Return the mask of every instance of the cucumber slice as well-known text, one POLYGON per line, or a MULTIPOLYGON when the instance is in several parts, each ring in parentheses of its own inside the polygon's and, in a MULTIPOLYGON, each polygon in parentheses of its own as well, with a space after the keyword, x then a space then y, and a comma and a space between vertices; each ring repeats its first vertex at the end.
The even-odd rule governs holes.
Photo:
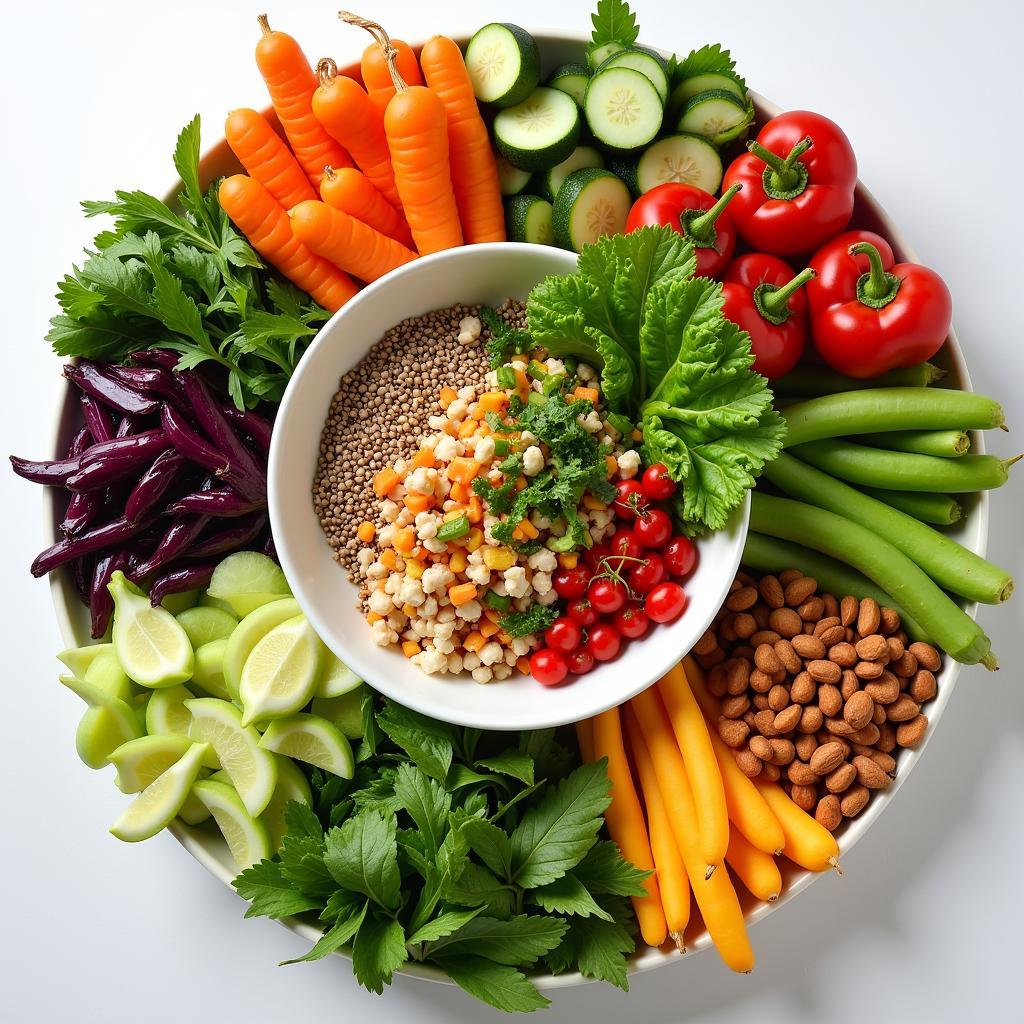
POLYGON ((536 42, 525 29, 511 23, 490 23, 474 33, 466 49, 465 62, 476 98, 480 101, 500 107, 508 107, 519 103, 528 97, 538 85, 540 61, 536 42))
POLYGON ((638 162, 623 154, 612 153, 607 156, 606 167, 626 184, 632 196, 636 199, 641 193, 638 181, 638 162))
POLYGON ((565 180, 556 197, 553 209, 553 221, 556 239, 561 246, 579 252, 586 245, 594 242, 603 235, 623 232, 632 201, 629 190, 623 181, 605 169, 585 168, 574 172, 565 180))
POLYGON ((563 92, 570 96, 582 110, 585 93, 591 74, 591 69, 587 64, 577 63, 563 65, 554 71, 547 80, 547 86, 563 92))
POLYGON ((524 170, 538 171, 551 167, 566 159, 576 147, 580 130, 580 112, 574 101, 562 91, 539 86, 522 102, 500 111, 494 119, 494 135, 499 152, 513 165, 524 170))
POLYGON ((679 131, 699 135, 709 139, 717 146, 736 138, 745 131, 753 119, 753 109, 730 92, 723 90, 707 90, 689 99, 676 127, 679 131))
POLYGON ((722 90, 731 92, 745 105, 748 99, 746 87, 741 79, 735 73, 727 71, 709 72, 688 77, 675 86, 668 101, 669 118, 679 117, 689 99, 702 92, 712 90, 722 90))
POLYGON ((613 67, 627 67, 638 71, 650 80, 657 90, 663 105, 668 98, 669 84, 665 63, 661 57, 643 48, 633 47, 614 53, 599 67, 599 71, 613 67))
POLYGON ((592 45, 588 46, 586 54, 588 63, 592 69, 596 69, 611 56, 627 48, 624 44, 613 41, 595 46, 592 45))
POLYGON ((522 194, 510 198, 506 204, 506 229, 508 240, 518 242, 527 242, 546 245, 554 245, 554 235, 552 225, 552 204, 547 200, 537 196, 522 194))
POLYGON ((496 155, 496 159, 501 195, 506 196, 516 195, 526 188, 531 179, 532 175, 530 171, 515 167, 500 155, 496 155))
POLYGON ((659 140, 645 150, 637 165, 637 176, 639 191, 645 192, 667 182, 678 182, 697 186, 712 194, 716 194, 721 184, 723 169, 721 160, 715 147, 706 139, 700 136, 687 134, 674 134, 659 140))
POLYGON ((597 149, 591 146, 578 146, 567 159, 549 169, 538 174, 537 179, 540 195, 549 202, 553 202, 558 190, 568 175, 577 170, 584 168, 601 168, 605 166, 603 157, 597 149))
POLYGON ((588 126, 598 140, 606 145, 619 150, 632 150, 648 145, 660 131, 663 118, 663 106, 661 97, 653 83, 643 73, 627 67, 610 67, 597 72, 588 85, 584 106, 588 126))

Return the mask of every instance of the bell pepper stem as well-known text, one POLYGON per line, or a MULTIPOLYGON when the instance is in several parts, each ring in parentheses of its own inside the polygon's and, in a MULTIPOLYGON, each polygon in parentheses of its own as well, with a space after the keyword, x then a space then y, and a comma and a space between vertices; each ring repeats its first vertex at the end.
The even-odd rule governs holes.
POLYGON ((716 234, 715 225, 719 217, 742 186, 741 182, 731 186, 707 211, 684 211, 681 217, 682 224, 687 235, 697 244, 709 246, 714 244, 716 234))
POLYGON ((804 138, 793 147, 784 159, 754 140, 747 142, 747 149, 764 162, 770 170, 771 183, 775 192, 787 193, 801 184, 801 179, 806 178, 797 165, 799 158, 814 144, 810 136, 804 138))
POLYGON ((791 314, 789 300, 797 290, 817 275, 812 268, 806 268, 784 285, 778 286, 763 284, 756 288, 754 294, 756 307, 761 316, 773 323, 782 324, 791 314))
POLYGON ((900 279, 894 275, 885 271, 879 250, 871 242, 861 241, 849 247, 850 256, 865 255, 869 263, 869 271, 860 277, 857 283, 857 295, 862 302, 874 308, 881 308, 893 300, 900 285, 900 279))

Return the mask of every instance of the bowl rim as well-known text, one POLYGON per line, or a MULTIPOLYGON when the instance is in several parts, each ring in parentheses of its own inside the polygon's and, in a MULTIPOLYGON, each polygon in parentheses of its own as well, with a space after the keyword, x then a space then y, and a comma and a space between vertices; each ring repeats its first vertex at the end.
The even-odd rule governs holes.
MULTIPOLYGON (((889 806, 926 749, 951 698, 962 666, 948 658, 939 678, 939 691, 929 707, 929 728, 920 747, 901 752, 900 767, 892 786, 876 795, 864 812, 845 826, 837 838, 843 855, 847 854, 889 806)), ((73 647, 89 640, 76 626, 73 609, 82 614, 67 573, 61 570, 48 578, 57 624, 64 643, 73 647)), ((684 957, 665 949, 640 946, 627 965, 628 974, 633 975, 692 960, 695 954, 714 947, 706 930, 688 948, 684 957)), ((230 889, 235 873, 202 842, 197 831, 176 821, 168 829, 178 842, 203 866, 230 889)), ((874 215, 899 254, 906 260, 916 260, 915 250, 873 194, 858 177, 857 196, 863 206, 874 215)), ((822 874, 795 869, 776 903, 757 903, 745 915, 745 925, 752 926, 792 901, 822 874)), ((964 521, 976 526, 978 536, 975 551, 982 556, 986 554, 990 520, 990 497, 984 490, 964 521)), ((56 411, 50 434, 50 450, 56 453, 76 413, 68 391, 56 411)), ((531 975, 531 979, 542 991, 590 984, 593 980, 576 971, 559 975, 543 974, 531 975)), ((974 390, 954 325, 944 346, 964 391, 974 390)), ((529 30, 538 40, 569 45, 586 45, 588 35, 540 26, 529 30)), ((47 488, 42 495, 45 542, 55 542, 59 517, 56 494, 47 488)), ((406 963, 397 973, 441 984, 455 984, 439 970, 424 964, 406 963)), ((227 143, 221 138, 202 152, 200 174, 207 181, 209 167, 222 158, 227 143)), ((278 923, 314 943, 323 933, 306 922, 285 917, 278 923)), ((784 109, 753 90, 749 92, 759 114, 774 117, 784 109)), ((971 435, 976 452, 984 452, 984 437, 979 431, 971 435)), ((164 196, 173 202, 183 183, 176 179, 164 196)), ((975 601, 964 605, 965 612, 975 619, 979 606, 975 601)), ((467 41, 466 35, 456 33, 452 37, 462 45, 467 41)), ((358 72, 356 65, 348 65, 342 73, 358 72)), ((338 951, 338 955, 350 959, 348 952, 338 951)))

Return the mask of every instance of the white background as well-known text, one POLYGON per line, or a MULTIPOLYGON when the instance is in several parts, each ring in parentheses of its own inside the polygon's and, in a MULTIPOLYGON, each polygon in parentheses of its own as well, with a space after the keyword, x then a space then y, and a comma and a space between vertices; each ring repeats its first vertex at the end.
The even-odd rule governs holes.
MULTIPOLYGON (((302 953, 303 942, 273 922, 242 920, 244 906, 165 835, 139 846, 122 845, 105 831, 125 801, 105 774, 90 772, 77 761, 72 740, 81 705, 56 684, 58 639, 45 582, 30 579, 26 565, 42 542, 38 489, 3 472, 2 621, 7 637, 0 690, 0 777, 3 781, 0 922, 0 1020, 26 1022, 313 1021, 373 1012, 377 1021, 476 1022, 500 1018, 452 989, 400 977, 381 1000, 358 989, 343 959, 279 969, 276 962, 302 953)), ((846 877, 825 879, 753 931, 759 966, 751 977, 731 976, 711 953, 636 979, 628 996, 601 984, 556 993, 547 1021, 843 1022, 865 1020, 946 1021, 1019 1019, 1024 757, 1021 607, 1016 604, 982 613, 1004 667, 997 676, 966 669, 928 753, 887 813, 845 861, 846 877)), ((1020 48, 1024 20, 1012 0, 951 3, 860 0, 857 4, 637 0, 643 42, 682 50, 716 39, 731 47, 751 85, 786 108, 810 107, 831 116, 849 132, 865 180, 954 292, 956 321, 977 388, 1004 400, 1014 433, 993 438, 994 449, 1007 456, 1024 446, 1022 339, 1020 48)), ((212 140, 229 108, 266 102, 251 56, 257 8, 235 0, 157 4, 95 0, 89 3, 26 3, 6 12, 0 91, 6 103, 0 174, 2 284, 3 451, 46 456, 53 410, 61 392, 59 365, 43 341, 55 283, 92 235, 78 213, 77 200, 106 197, 115 186, 163 193, 171 179, 170 152, 176 131, 198 110, 212 140)), ((465 31, 495 18, 585 31, 590 2, 428 3, 373 3, 371 13, 404 39, 465 31)), ((313 58, 330 52, 342 63, 362 52, 364 38, 334 21, 332 3, 279 3, 269 11, 273 23, 298 35, 313 58)), ((990 554, 1024 578, 1020 541, 1022 469, 994 501, 990 554)))

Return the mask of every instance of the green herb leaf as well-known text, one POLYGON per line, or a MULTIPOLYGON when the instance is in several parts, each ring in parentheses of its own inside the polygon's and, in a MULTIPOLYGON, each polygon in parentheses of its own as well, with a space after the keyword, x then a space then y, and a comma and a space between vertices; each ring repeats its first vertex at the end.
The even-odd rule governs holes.
POLYGON ((282 961, 279 966, 319 960, 335 952, 349 942, 361 928, 365 919, 369 905, 368 901, 363 901, 359 907, 346 916, 338 919, 305 955, 298 958, 282 961))
POLYGON ((651 872, 639 869, 623 858, 616 843, 608 840, 603 840, 596 843, 574 870, 574 874, 591 893, 621 896, 639 896, 647 892, 643 883, 651 872))
POLYGON ((607 921, 612 921, 611 915, 601 908, 579 878, 570 872, 553 882, 529 892, 529 900, 550 912, 585 917, 594 916, 607 921))
POLYGON ((547 1007, 550 1003, 524 974, 512 967, 500 965, 476 956, 461 956, 457 958, 436 958, 432 961, 447 973, 457 985, 469 994, 498 1009, 507 1012, 529 1012, 547 1007))
POLYGON ((456 931, 479 914, 482 908, 447 911, 434 918, 409 936, 407 941, 410 945, 422 942, 431 942, 442 938, 456 931))
POLYGON ((264 916, 275 919, 290 916, 319 908, 321 904, 320 900, 312 898, 295 889, 285 876, 278 862, 264 860, 243 871, 233 881, 233 886, 242 898, 251 901, 244 917, 264 916))
POLYGON ((544 606, 534 602, 525 611, 508 613, 500 617, 499 622, 502 629, 511 637, 517 638, 541 632, 546 629, 558 617, 558 608, 553 605, 544 606))
POLYGON ((723 49, 721 43, 706 44, 698 49, 692 50, 685 58, 676 60, 672 75, 673 84, 677 84, 688 78, 713 72, 718 73, 729 74, 746 88, 745 83, 741 77, 735 73, 735 62, 732 58, 729 50, 723 49))
POLYGON ((510 875, 512 855, 509 837, 501 828, 483 819, 470 816, 454 817, 453 825, 459 830, 471 849, 498 878, 508 879, 510 875))
POLYGON ((488 869, 480 865, 470 862, 465 867, 459 878, 445 886, 442 895, 449 902, 463 906, 482 907, 489 916, 504 919, 511 917, 513 910, 515 894, 512 886, 502 882, 488 869))
POLYGON ((421 715, 389 700, 376 717, 377 724, 397 746, 403 749, 415 764, 430 777, 444 785, 453 757, 453 733, 450 727, 421 715))
POLYGON ((592 36, 592 47, 613 41, 629 47, 637 40, 639 31, 635 17, 625 0, 598 0, 596 12, 592 16, 593 31, 592 36))
POLYGON ((514 777, 528 786, 532 785, 534 781, 534 763, 532 757, 525 753, 514 749, 509 749, 498 754, 477 760, 476 764, 490 770, 514 777))
POLYGON ((609 982, 628 992, 627 967, 626 956, 634 950, 635 944, 627 929, 621 922, 601 920, 593 917, 574 917, 560 946, 545 959, 552 973, 559 974, 575 966, 584 976, 609 982))
POLYGON ((451 808, 451 797, 438 782, 426 775, 421 769, 409 764, 399 764, 394 784, 394 792, 402 808, 404 808, 428 843, 431 851, 435 852, 440 848, 446 830, 448 814, 451 808))
POLYGON ((408 957, 402 925, 397 920, 371 913, 356 932, 352 953, 353 971, 359 983, 369 990, 381 995, 385 984, 391 984, 393 972, 401 966, 408 957))
POLYGON ((556 917, 518 915, 507 920, 477 916, 455 932, 432 943, 426 949, 425 954, 427 958, 469 955, 480 956, 498 963, 514 966, 531 964, 558 945, 567 929, 566 921, 556 917))
POLYGON ((400 877, 397 858, 396 825, 394 817, 386 817, 378 812, 367 810, 352 817, 339 828, 333 828, 326 834, 324 862, 336 882, 343 888, 362 893, 384 908, 393 909, 398 905, 400 894, 400 877))

